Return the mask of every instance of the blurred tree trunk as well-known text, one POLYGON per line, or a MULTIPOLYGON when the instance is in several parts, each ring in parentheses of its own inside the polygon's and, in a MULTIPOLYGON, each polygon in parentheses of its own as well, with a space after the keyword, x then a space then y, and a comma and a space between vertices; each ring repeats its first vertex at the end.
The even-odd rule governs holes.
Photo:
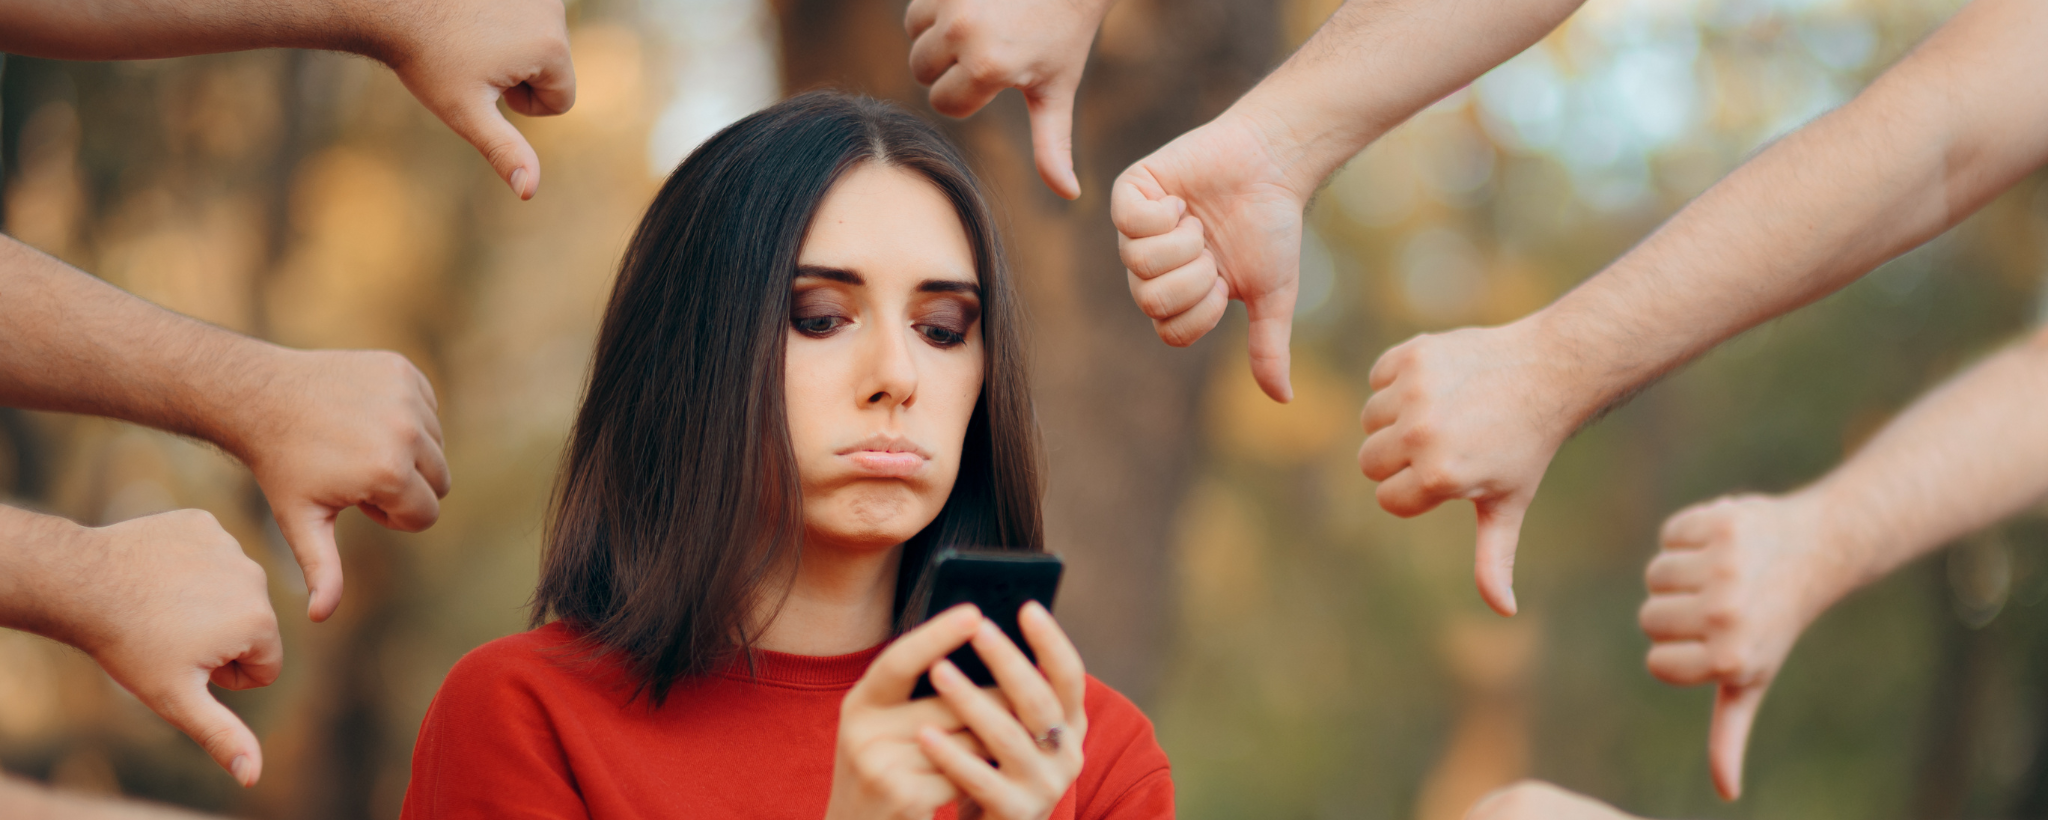
MULTIPOLYGON (((1027 122, 1019 96, 1008 92, 985 112, 951 126, 992 188, 1031 317, 1037 403, 1050 454, 1049 547, 1070 559, 1059 611, 1094 673, 1144 705, 1156 694, 1172 637, 1174 521, 1200 456, 1200 396, 1215 355, 1242 357, 1237 330, 1224 331, 1185 351, 1159 343, 1148 321, 1131 303, 1107 212, 1109 187, 1119 171, 1169 140, 1213 117, 1256 81, 1273 62, 1280 42, 1279 4, 1258 0, 1123 0, 1106 22, 1081 91, 1075 147, 1084 196, 1070 205, 1046 191, 1032 166, 1027 122)), ((778 0, 785 87, 792 92, 825 85, 891 99, 931 115, 908 70, 900 0, 778 0)))

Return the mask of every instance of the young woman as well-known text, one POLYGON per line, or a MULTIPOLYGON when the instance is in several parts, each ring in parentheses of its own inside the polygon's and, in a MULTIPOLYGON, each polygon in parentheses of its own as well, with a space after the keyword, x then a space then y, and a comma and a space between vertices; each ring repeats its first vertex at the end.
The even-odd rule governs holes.
POLYGON ((1034 665, 978 612, 963 606, 910 629, 904 598, 932 549, 940 544, 1042 550, 1037 445, 1015 303, 985 200, 956 149, 919 119, 877 101, 813 92, 761 111, 710 139, 681 165, 657 196, 623 259, 551 513, 533 631, 487 643, 456 664, 420 729, 405 818, 919 818, 973 815, 1010 819, 1171 817, 1169 767, 1146 719, 1129 701, 1090 677, 1051 615, 1033 604, 1019 618, 1040 662, 1034 665), (1000 691, 980 690, 943 658, 970 643, 996 674, 1000 691), (914 681, 928 671, 940 695, 912 701, 914 681))

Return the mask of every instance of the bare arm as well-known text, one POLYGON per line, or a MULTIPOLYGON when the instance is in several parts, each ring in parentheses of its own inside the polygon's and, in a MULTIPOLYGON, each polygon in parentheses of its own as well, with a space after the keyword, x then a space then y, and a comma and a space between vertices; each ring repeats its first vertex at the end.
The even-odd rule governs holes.
POLYGON ((1581 389, 1597 409, 1741 331, 1818 299, 1960 222, 2048 159, 2048 50, 2039 46, 2048 33, 2048 7, 2028 0, 1976 0, 1848 104, 1773 145, 1692 203, 1635 249, 1545 311, 1546 328, 1596 361, 1581 389))
POLYGON ((0 405, 106 416, 211 441, 250 466, 305 574, 310 591, 309 616, 323 621, 339 603, 343 580, 332 527, 340 511, 356 506, 388 527, 416 532, 434 524, 449 484, 434 393, 424 376, 400 355, 386 352, 290 350, 214 327, 156 307, 7 237, 0 235, 0 405))
POLYGON ((1217 325, 1229 300, 1244 301, 1250 313, 1250 368, 1263 390, 1279 402, 1291 399, 1288 346, 1298 281, 1303 209, 1320 182, 1364 147, 1409 117, 1538 41, 1575 10, 1584 0, 1349 0, 1286 62, 1217 119, 1175 140, 1127 169, 1115 184, 1111 210, 1134 298, 1168 344, 1188 345, 1217 325))
POLYGON ((1480 519, 1477 577, 1483 595, 1504 614, 1514 610, 1510 578, 1520 523, 1551 458, 1567 436, 1601 411, 1683 362, 1746 328, 1807 304, 1960 221, 2048 158, 2048 51, 2038 46, 2048 34, 2048 7, 2032 0, 1976 0, 1852 102, 1772 146, 1692 203, 1635 249, 1546 309, 1507 326, 1418 337, 1384 354, 1372 373, 1375 394, 1365 407, 1361 469, 1378 482, 1381 506, 1399 515, 1416 515, 1454 498, 1474 500, 1480 519))
POLYGON ((420 101, 481 152, 520 197, 529 199, 539 187, 539 162, 532 148, 495 108, 501 95, 513 110, 531 116, 559 115, 574 105, 575 87, 562 0, 189 0, 0 0, 0 52, 69 60, 133 60, 280 47, 337 50, 365 55, 390 65, 420 101))
POLYGON ((2048 497, 2048 425, 2042 424, 2042 407, 2048 407, 2048 330, 2040 330, 2021 343, 1996 354, 1914 403, 1850 459, 1813 485, 1788 495, 1723 498, 1680 511, 1664 525, 1661 551, 1645 571, 1650 594, 1640 613, 1641 626, 1654 642, 1647 664, 1656 677, 1678 685, 1719 685, 1709 742, 1714 778, 1725 797, 1738 795, 1747 736, 1764 695, 1804 628, 1839 599, 1920 556, 2048 497))

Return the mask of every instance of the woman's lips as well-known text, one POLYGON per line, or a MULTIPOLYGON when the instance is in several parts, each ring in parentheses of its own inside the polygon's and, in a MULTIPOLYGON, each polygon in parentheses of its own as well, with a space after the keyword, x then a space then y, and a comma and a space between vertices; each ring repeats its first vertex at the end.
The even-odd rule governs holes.
POLYGON ((915 474, 928 460, 919 454, 908 452, 890 452, 871 450, 860 450, 846 455, 865 474, 877 477, 909 477, 915 474))

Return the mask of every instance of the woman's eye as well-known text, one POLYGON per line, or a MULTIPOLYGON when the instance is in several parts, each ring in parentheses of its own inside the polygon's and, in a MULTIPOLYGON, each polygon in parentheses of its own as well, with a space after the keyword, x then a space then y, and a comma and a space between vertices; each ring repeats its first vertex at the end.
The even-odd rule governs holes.
POLYGON ((843 316, 820 316, 798 317, 792 318, 792 326, 799 332, 811 336, 825 336, 845 325, 847 321, 843 316))
POLYGON ((922 325, 918 328, 922 334, 935 345, 942 348, 949 348, 961 344, 965 339, 965 335, 958 331, 943 327, 932 325, 922 325))

